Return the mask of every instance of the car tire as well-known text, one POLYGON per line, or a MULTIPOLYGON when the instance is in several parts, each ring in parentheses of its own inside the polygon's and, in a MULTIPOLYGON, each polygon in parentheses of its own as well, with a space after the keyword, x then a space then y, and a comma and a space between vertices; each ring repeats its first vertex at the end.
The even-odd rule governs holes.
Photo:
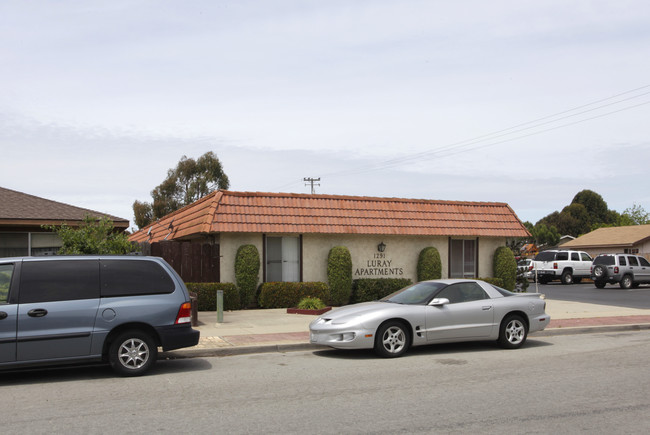
POLYGON ((600 289, 605 288, 606 284, 606 282, 602 281, 595 281, 594 284, 596 288, 600 289))
POLYGON ((122 376, 140 376, 149 370, 154 364, 157 358, 157 347, 155 342, 151 336, 145 332, 137 330, 131 330, 123 333, 116 337, 112 342, 109 349, 109 362, 113 370, 118 374, 122 376))
POLYGON ((562 284, 567 285, 569 285, 573 283, 573 276, 571 272, 572 271, 564 271, 561 276, 561 280, 562 284))
POLYGON ((631 288, 633 284, 633 280, 631 275, 627 274, 622 277, 622 278, 619 284, 621 289, 629 289, 631 288))
POLYGON ((516 349, 522 346, 525 342, 527 338, 528 330, 527 324, 521 316, 517 315, 510 315, 505 317, 500 326, 498 342, 501 347, 508 349, 516 349))
POLYGON ((410 333, 407 327, 402 322, 396 321, 390 321, 383 324, 378 328, 375 339, 375 352, 380 356, 390 358, 402 356, 408 349, 410 345, 410 333))
POLYGON ((607 269, 602 265, 595 265, 593 269, 593 276, 597 278, 606 278, 607 273, 607 269))

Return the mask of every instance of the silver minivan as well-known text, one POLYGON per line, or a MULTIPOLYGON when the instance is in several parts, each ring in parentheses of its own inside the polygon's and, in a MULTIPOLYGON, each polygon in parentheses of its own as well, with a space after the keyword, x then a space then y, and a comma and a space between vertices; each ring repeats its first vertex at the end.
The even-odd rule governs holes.
POLYGON ((48 257, 0 258, 0 369, 100 361, 108 362, 117 373, 124 376, 136 376, 145 373, 156 362, 159 346, 165 351, 197 345, 200 332, 191 328, 191 304, 189 294, 181 278, 163 259, 154 257, 116 256, 55 256, 48 257))

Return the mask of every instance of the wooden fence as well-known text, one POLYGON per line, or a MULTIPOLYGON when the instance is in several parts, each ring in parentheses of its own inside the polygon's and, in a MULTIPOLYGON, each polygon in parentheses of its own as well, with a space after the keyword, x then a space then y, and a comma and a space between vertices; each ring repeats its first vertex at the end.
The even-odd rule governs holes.
POLYGON ((161 257, 172 266, 185 282, 220 282, 220 254, 219 245, 204 244, 187 242, 165 241, 164 242, 146 243, 140 244, 143 255, 148 255, 161 257))

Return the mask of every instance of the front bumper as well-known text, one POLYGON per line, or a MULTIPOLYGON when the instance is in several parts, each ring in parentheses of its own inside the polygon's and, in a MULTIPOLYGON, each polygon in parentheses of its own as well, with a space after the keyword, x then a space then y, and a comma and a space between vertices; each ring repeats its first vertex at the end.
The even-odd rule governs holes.
POLYGON ((369 330, 364 328, 346 327, 337 328, 330 325, 321 327, 310 327, 310 343, 319 345, 323 345, 341 349, 370 349, 374 347, 375 331, 369 330))

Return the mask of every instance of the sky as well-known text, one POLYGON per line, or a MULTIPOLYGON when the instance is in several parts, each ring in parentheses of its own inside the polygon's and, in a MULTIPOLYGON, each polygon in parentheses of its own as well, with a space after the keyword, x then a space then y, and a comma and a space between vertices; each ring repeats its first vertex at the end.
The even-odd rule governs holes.
POLYGON ((507 202, 521 220, 533 222, 570 204, 576 193, 587 188, 601 194, 611 210, 622 212, 636 204, 650 212, 650 3, 645 0, 584 1, 300 0, 136 0, 86 1, 2 0, 0 6, 0 186, 108 214, 133 221, 133 201, 151 201, 150 193, 184 155, 195 159, 210 150, 216 154, 230 180, 230 191, 311 193, 303 178, 319 178, 316 194, 507 202))

